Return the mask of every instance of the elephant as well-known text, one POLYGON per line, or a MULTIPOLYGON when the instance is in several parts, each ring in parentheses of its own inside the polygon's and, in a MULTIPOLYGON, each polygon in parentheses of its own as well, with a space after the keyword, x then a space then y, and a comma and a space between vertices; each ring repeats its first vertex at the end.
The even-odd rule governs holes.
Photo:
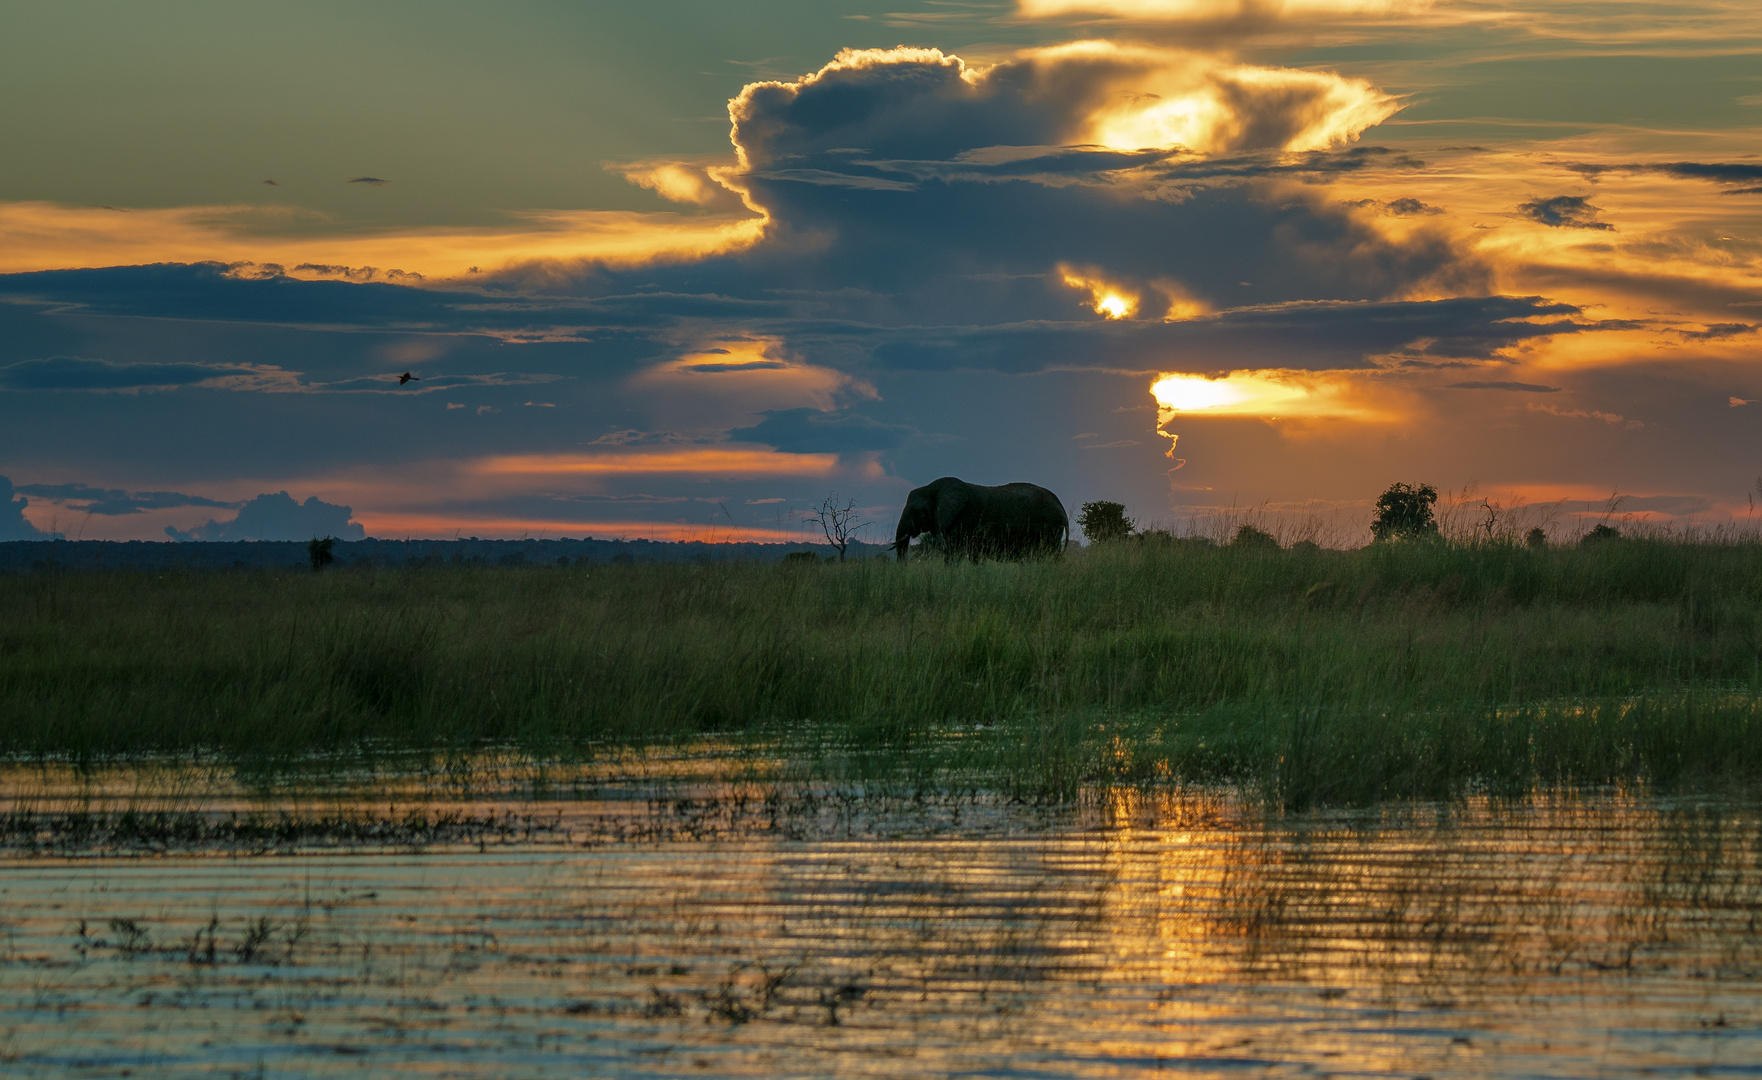
POLYGON ((950 560, 965 554, 977 563, 982 557, 1013 558, 1062 553, 1069 538, 1069 521, 1063 505, 1053 492, 1031 483, 1012 483, 999 486, 974 485, 953 477, 944 477, 911 491, 899 520, 894 547, 898 560, 905 560, 912 538, 921 534, 941 539, 950 560))

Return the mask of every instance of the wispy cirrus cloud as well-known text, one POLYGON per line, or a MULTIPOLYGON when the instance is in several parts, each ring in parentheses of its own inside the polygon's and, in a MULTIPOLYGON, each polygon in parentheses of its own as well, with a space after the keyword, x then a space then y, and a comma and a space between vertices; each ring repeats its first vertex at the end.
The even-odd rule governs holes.
POLYGON ((36 360, 26 360, 0 367, 0 391, 89 391, 135 393, 195 386, 219 389, 265 391, 301 389, 300 374, 262 365, 126 362, 59 356, 36 360))

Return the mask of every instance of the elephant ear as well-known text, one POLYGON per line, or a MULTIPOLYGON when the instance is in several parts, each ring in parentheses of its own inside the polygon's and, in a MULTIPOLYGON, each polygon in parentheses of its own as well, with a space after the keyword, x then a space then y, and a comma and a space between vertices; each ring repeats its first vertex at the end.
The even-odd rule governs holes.
POLYGON ((970 489, 964 485, 949 486, 939 493, 935 516, 938 533, 947 531, 960 517, 967 508, 972 497, 970 489))

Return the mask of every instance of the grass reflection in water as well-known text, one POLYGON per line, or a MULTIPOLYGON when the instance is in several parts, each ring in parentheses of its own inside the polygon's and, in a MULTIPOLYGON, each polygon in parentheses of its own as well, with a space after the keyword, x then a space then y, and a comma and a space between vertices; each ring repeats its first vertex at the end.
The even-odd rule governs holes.
MULTIPOLYGON (((1286 1070, 1389 1075, 1624 1075, 1750 1063, 1762 1056, 1762 807, 1747 800, 1677 801, 1618 791, 1278 815, 1222 791, 1089 792, 1068 806, 1033 808, 980 795, 911 798, 768 782, 575 777, 593 790, 506 803, 549 823, 529 838, 404 837, 341 855, 310 838, 280 847, 178 848, 150 858, 84 858, 78 845, 15 845, 0 880, 7 920, 0 959, 1 1050, 8 1075, 223 1072, 457 1071, 487 1074, 944 1075, 1011 1069, 1015 1075, 1115 1075, 1177 1068, 1197 1075, 1286 1070)), ((373 816, 401 794, 385 778, 369 797, 232 791, 212 780, 183 791, 190 812, 373 816)), ((429 818, 496 814, 518 777, 422 806, 429 818)), ((52 814, 80 793, 50 790, 38 772, 29 813, 52 814)), ((117 814, 134 782, 113 778, 93 812, 117 814)))

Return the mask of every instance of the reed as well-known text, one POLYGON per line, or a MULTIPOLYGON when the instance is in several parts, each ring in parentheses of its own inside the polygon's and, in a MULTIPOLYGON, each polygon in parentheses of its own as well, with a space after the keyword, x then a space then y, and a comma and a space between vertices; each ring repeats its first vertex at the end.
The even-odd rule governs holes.
POLYGON ((495 744, 551 756, 708 733, 735 734, 779 749, 813 773, 898 782, 969 782, 1057 799, 1089 784, 1219 780, 1256 785, 1289 806, 1558 783, 1712 784, 1756 775, 1762 760, 1762 544, 1655 537, 1539 551, 1508 542, 1387 544, 1352 551, 1123 542, 1040 563, 674 564, 553 568, 41 574, 0 579, 0 753, 81 759, 198 751, 256 760, 400 749, 459 750, 495 744))

